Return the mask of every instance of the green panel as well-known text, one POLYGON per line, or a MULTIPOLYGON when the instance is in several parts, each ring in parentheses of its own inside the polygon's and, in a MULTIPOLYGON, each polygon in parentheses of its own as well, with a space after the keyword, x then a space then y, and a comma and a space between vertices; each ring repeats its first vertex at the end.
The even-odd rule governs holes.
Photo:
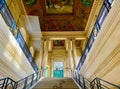
POLYGON ((64 71, 62 70, 54 70, 53 73, 53 77, 56 78, 63 78, 64 76, 64 71))
POLYGON ((49 70, 47 66, 46 69, 46 77, 49 77, 49 70))

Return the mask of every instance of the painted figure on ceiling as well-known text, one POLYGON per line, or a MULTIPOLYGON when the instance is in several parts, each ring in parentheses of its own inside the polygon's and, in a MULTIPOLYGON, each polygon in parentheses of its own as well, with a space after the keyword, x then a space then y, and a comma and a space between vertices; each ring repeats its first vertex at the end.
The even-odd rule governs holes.
POLYGON ((50 4, 51 4, 50 0, 46 0, 46 5, 47 3, 48 8, 50 8, 50 4))
POLYGON ((53 4, 53 8, 55 8, 55 4, 56 5, 60 6, 60 9, 63 5, 63 2, 66 0, 51 0, 52 4, 53 4))

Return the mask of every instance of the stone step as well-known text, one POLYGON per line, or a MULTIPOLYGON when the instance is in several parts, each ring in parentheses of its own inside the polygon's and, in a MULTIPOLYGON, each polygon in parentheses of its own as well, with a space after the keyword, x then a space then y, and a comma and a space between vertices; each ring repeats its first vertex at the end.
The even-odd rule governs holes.
POLYGON ((79 89, 72 79, 73 78, 45 78, 41 80, 33 89, 79 89))

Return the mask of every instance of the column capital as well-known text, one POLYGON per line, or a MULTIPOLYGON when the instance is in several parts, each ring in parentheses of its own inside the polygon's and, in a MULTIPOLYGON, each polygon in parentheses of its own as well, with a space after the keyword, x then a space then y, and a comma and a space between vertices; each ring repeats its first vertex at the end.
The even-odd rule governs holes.
POLYGON ((74 45, 76 40, 74 38, 73 40, 72 38, 72 42, 74 45))
POLYGON ((49 41, 51 39, 45 38, 41 38, 42 41, 49 41))
POLYGON ((67 38, 67 40, 71 40, 69 41, 75 40, 75 38, 67 38))

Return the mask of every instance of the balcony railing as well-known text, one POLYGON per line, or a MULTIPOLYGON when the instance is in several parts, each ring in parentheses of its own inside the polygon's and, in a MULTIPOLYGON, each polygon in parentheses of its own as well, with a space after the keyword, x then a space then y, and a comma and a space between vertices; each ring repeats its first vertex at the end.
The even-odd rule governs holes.
POLYGON ((91 81, 88 80, 78 73, 78 72, 71 70, 71 73, 72 77, 76 82, 82 89, 120 89, 120 86, 114 84, 99 78, 96 78, 91 81))
POLYGON ((27 46, 25 41, 24 38, 23 38, 18 26, 17 25, 8 7, 5 1, 6 0, 0 0, 0 13, 2 16, 7 25, 10 27, 10 30, 15 38, 17 42, 21 48, 28 60, 32 66, 35 71, 37 72, 38 68, 34 61, 34 60, 29 50, 28 46, 27 46))
POLYGON ((109 12, 113 3, 113 0, 104 0, 104 2, 102 6, 97 19, 93 27, 92 31, 88 40, 85 48, 82 56, 77 67, 77 70, 80 70, 88 54, 89 53, 92 46, 96 38, 99 33, 101 26, 109 12))
POLYGON ((15 81, 10 78, 6 78, 0 79, 0 89, 30 89, 30 87, 34 85, 43 75, 43 70, 39 71, 24 78, 18 81, 15 81))

